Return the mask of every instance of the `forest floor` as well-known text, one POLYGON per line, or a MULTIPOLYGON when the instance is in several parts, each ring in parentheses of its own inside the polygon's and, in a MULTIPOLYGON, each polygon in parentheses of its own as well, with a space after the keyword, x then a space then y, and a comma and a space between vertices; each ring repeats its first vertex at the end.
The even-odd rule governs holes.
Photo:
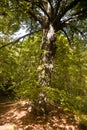
POLYGON ((76 120, 76 115, 67 110, 68 111, 64 111, 63 108, 59 107, 52 106, 48 106, 51 107, 51 110, 47 116, 37 116, 29 113, 28 110, 28 106, 29 106, 27 101, 22 101, 18 102, 12 102, 0 103, 0 130, 80 130, 78 123, 76 120))

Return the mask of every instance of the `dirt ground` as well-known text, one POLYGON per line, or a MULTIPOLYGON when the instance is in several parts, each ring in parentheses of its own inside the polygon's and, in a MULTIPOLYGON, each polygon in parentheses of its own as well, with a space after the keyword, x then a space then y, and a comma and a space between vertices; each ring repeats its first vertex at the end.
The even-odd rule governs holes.
POLYGON ((28 112, 28 109, 29 105, 27 101, 21 101, 16 103, 8 102, 4 103, 0 103, 0 130, 80 130, 80 129, 77 122, 76 121, 76 116, 72 113, 68 111, 64 111, 62 108, 58 107, 59 108, 55 107, 52 107, 52 109, 47 116, 37 116, 32 114, 28 112))

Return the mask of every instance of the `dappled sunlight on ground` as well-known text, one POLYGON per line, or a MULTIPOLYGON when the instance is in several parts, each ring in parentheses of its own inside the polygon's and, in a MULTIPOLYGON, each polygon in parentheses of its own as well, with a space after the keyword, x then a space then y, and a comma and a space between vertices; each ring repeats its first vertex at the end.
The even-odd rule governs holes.
POLYGON ((46 116, 36 116, 32 114, 31 115, 28 111, 28 108, 29 106, 27 101, 22 101, 18 103, 0 103, 0 130, 10 130, 8 129, 15 130, 80 130, 78 126, 78 124, 75 119, 75 115, 72 113, 68 111, 64 111, 61 107, 58 107, 58 108, 54 106, 48 106, 49 109, 49 107, 51 108, 49 114, 46 116))

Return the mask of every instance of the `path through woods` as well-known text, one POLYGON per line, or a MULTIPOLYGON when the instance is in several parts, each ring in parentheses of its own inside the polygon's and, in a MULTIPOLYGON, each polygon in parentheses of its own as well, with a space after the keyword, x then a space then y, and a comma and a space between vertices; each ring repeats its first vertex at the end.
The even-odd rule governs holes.
POLYGON ((17 103, 8 102, 4 103, 0 103, 0 130, 80 130, 80 129, 77 122, 76 121, 75 117, 77 117, 74 114, 68 111, 64 111, 62 108, 58 107, 58 108, 54 106, 48 106, 48 110, 49 109, 51 110, 48 115, 49 116, 43 117, 37 116, 33 115, 28 112, 28 102, 26 101, 21 101, 17 103))

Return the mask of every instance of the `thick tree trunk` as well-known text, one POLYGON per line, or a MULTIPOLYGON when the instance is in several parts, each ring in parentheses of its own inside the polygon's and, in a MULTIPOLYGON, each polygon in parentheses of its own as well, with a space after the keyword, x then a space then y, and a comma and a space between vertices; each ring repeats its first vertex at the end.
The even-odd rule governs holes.
POLYGON ((47 110, 46 106, 47 102, 45 90, 44 92, 43 87, 50 87, 51 85, 51 76, 54 64, 53 66, 53 62, 56 51, 56 43, 55 45, 56 36, 55 32, 54 27, 50 24, 48 28, 44 28, 43 31, 42 45, 41 48, 42 51, 40 59, 40 64, 38 68, 39 78, 38 76, 39 83, 39 87, 40 87, 42 91, 39 93, 38 97, 39 98, 35 100, 33 105, 32 108, 33 108, 32 111, 37 115, 45 115, 47 114, 47 110))
POLYGON ((56 39, 55 31, 52 25, 50 23, 49 28, 43 29, 43 35, 42 44, 42 48, 41 46, 42 52, 40 61, 40 65, 38 69, 40 70, 39 80, 40 86, 44 87, 42 86, 47 86, 47 87, 51 85, 51 75, 53 68, 53 60, 55 55, 56 49, 55 41, 56 39))
POLYGON ((40 60, 40 66, 38 67, 39 75, 39 84, 41 89, 42 87, 42 90, 38 97, 38 103, 35 104, 37 104, 38 112, 41 114, 47 114, 46 105, 46 101, 47 101, 45 92, 43 91, 43 87, 47 87, 51 86, 51 76, 53 68, 53 61, 56 51, 56 43, 55 45, 56 36, 55 31, 52 25, 50 24, 48 28, 44 29, 43 28, 43 32, 42 47, 41 48, 42 52, 40 60))

